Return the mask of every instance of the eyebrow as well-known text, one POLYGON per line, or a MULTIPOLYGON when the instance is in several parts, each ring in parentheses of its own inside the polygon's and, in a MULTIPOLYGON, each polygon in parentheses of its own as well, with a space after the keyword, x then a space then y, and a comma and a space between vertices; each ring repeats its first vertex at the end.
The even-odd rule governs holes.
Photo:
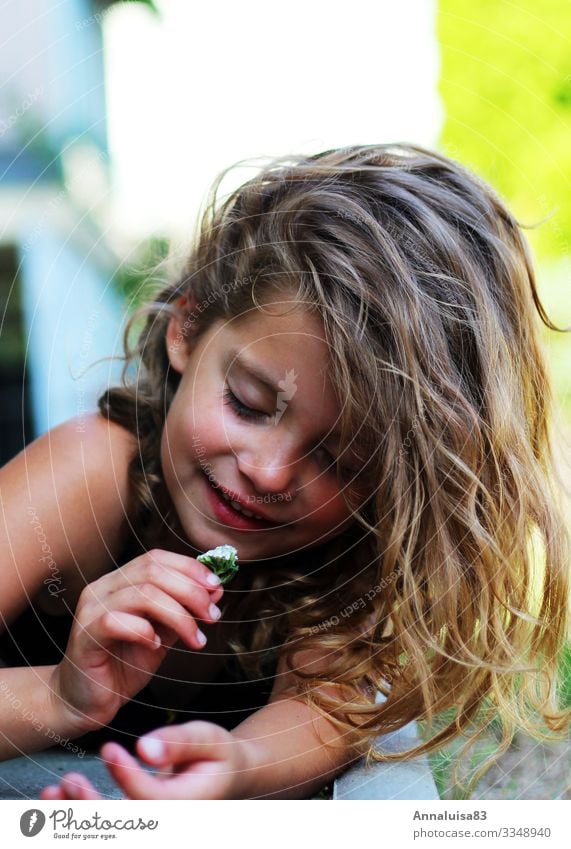
POLYGON ((230 369, 236 365, 255 377, 258 381, 262 383, 273 392, 276 393, 280 390, 275 384, 270 376, 257 364, 246 359, 236 350, 229 351, 230 369))
MULTIPOLYGON (((248 360, 235 349, 229 351, 230 368, 236 365, 253 376, 273 392, 277 394, 280 391, 269 374, 261 367, 257 364, 248 360)), ((325 442, 330 442, 334 439, 338 442, 340 438, 340 431, 336 429, 325 436, 325 442)))

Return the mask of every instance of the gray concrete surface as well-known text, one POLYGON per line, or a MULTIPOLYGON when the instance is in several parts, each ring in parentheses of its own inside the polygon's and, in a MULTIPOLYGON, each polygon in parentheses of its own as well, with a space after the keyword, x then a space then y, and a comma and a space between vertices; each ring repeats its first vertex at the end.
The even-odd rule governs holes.
POLYGON ((95 754, 86 753, 83 758, 58 746, 44 751, 5 761, 0 763, 0 799, 40 799, 40 791, 49 784, 57 784, 62 776, 67 772, 74 771, 85 773, 105 799, 122 799, 123 795, 113 782, 102 760, 95 754))
MULTIPOLYGON (((388 800, 394 799, 411 800, 429 800, 440 799, 426 755, 407 761, 384 763, 374 762, 367 767, 364 759, 334 781, 333 800, 347 799, 388 800)), ((378 751, 392 752, 403 751, 419 744, 419 740, 416 723, 410 723, 401 729, 378 738, 375 747, 378 751)), ((378 693, 376 701, 381 702, 384 698, 378 693)))
MULTIPOLYGON (((334 781, 333 800, 347 799, 390 800, 394 799, 411 800, 438 800, 439 796, 426 755, 409 761, 386 763, 373 762, 368 768, 363 760, 334 781)), ((418 744, 414 723, 400 730, 383 736, 382 741, 377 741, 377 750, 396 751, 418 744)))

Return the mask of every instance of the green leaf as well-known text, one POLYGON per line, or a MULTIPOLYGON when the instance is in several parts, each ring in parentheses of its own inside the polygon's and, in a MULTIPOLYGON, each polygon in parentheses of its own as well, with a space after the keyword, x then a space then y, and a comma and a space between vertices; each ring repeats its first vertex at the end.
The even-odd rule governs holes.
POLYGON ((229 583, 234 577, 238 571, 239 567, 237 561, 237 551, 235 547, 228 545, 221 545, 202 554, 197 557, 200 562, 210 567, 220 579, 223 585, 229 583))

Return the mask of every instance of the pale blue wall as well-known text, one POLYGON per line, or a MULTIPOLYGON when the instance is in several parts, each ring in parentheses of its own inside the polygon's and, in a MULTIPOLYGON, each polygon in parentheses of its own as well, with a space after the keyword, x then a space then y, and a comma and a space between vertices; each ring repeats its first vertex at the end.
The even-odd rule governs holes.
POLYGON ((96 409, 96 398, 108 385, 119 381, 122 362, 104 362, 80 374, 98 358, 122 353, 123 302, 109 283, 112 271, 104 270, 89 249, 91 231, 96 242, 99 231, 92 221, 79 219, 71 234, 61 222, 61 211, 69 202, 56 174, 46 173, 46 163, 53 157, 56 164, 62 151, 75 140, 90 141, 105 157, 107 146, 100 7, 89 0, 6 0, 3 7, 2 48, 0 55, 0 115, 4 100, 17 118, 0 139, 0 162, 6 161, 3 186, 19 206, 28 203, 26 215, 14 215, 15 223, 0 232, 0 241, 15 244, 19 252, 19 268, 30 395, 25 402, 30 405, 35 437, 71 417, 96 409), (52 206, 44 202, 40 191, 51 181, 53 190, 52 206), (77 246, 88 244, 87 251, 77 246))
POLYGON ((22 305, 24 314, 31 397, 25 403, 31 403, 36 437, 63 421, 96 409, 96 399, 107 386, 119 382, 122 362, 118 360, 100 363, 81 376, 81 372, 101 357, 122 354, 122 332, 125 321, 123 302, 94 264, 78 254, 70 243, 63 243, 60 235, 47 231, 38 236, 32 247, 21 254, 22 305))
POLYGON ((19 116, 13 127, 0 137, 0 149, 9 146, 20 148, 24 140, 30 140, 33 148, 49 146, 50 151, 57 154, 71 138, 90 138, 102 151, 107 149, 102 36, 96 5, 87 0, 6 0, 2 4, 1 20, 0 81, 0 117, 5 118, 15 113, 19 116), (35 92, 30 106, 24 106, 35 92))
POLYGON ((102 149, 107 149, 102 42, 100 22, 93 16, 100 7, 87 0, 64 0, 64 2, 51 3, 49 7, 49 26, 54 35, 59 37, 58 49, 51 52, 50 59, 50 68, 53 74, 52 97, 58 102, 53 104, 57 109, 58 117, 51 130, 56 140, 60 142, 72 136, 89 137, 102 149))

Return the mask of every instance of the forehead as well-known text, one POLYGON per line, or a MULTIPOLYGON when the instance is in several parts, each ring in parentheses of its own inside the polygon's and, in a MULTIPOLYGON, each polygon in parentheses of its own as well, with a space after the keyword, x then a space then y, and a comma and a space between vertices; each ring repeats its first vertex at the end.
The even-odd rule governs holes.
POLYGON ((329 358, 322 320, 316 311, 286 298, 280 301, 276 300, 263 305, 262 309, 255 308, 248 311, 241 316, 229 321, 228 328, 235 337, 252 350, 256 347, 271 346, 282 351, 288 348, 293 355, 299 349, 318 355, 320 361, 326 362, 329 358))

